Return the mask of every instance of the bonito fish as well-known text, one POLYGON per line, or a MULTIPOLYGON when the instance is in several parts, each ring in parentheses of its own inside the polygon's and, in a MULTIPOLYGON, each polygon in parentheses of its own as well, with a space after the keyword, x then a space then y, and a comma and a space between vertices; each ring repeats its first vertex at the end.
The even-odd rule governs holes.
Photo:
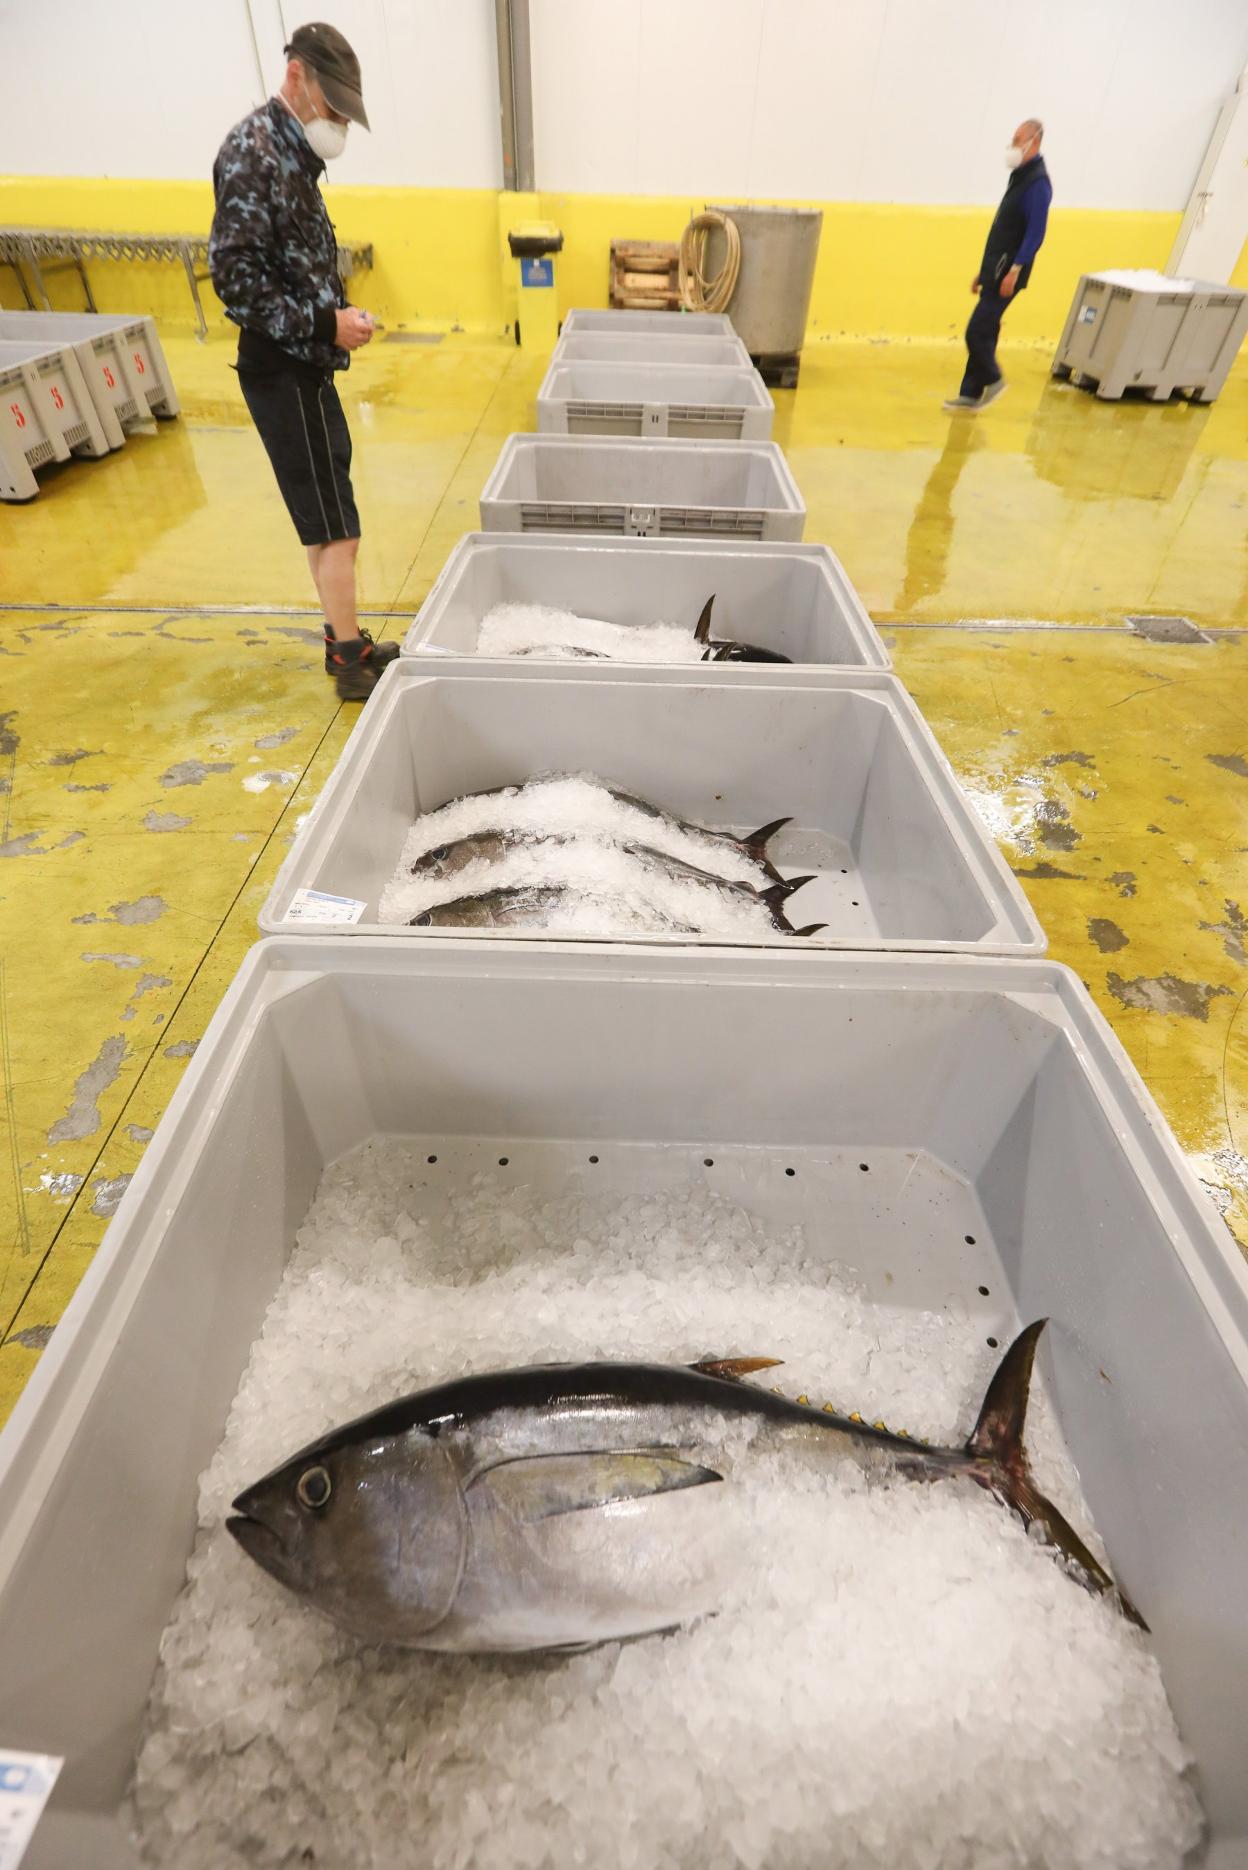
MULTIPOLYGON (((577 1648, 666 1630, 716 1609, 715 1526, 740 1466, 789 1450, 916 1482, 966 1478, 994 1494, 1046 1537, 1093 1592, 1116 1592, 1113 1580, 1030 1477, 1022 1436, 1040 1320, 1026 1328, 1004 1355, 965 1447, 933 1447, 747 1383, 744 1378, 774 1361, 761 1358, 713 1360, 686 1367, 625 1363, 538 1366, 462 1378, 409 1396, 333 1431, 239 1494, 226 1527, 254 1561, 305 1601, 364 1641, 471 1654, 577 1648), (731 1429, 751 1430, 730 1452, 731 1429)), ((1141 1620, 1119 1591, 1123 1612, 1141 1620)))

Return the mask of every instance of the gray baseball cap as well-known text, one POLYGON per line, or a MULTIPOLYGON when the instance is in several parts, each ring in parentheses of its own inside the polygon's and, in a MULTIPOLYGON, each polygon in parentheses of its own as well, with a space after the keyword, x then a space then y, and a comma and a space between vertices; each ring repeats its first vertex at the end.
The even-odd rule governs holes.
POLYGON ((297 28, 284 50, 287 56, 297 58, 315 73, 329 107, 366 130, 370 129, 363 102, 359 60, 345 37, 332 26, 324 23, 309 23, 297 28))

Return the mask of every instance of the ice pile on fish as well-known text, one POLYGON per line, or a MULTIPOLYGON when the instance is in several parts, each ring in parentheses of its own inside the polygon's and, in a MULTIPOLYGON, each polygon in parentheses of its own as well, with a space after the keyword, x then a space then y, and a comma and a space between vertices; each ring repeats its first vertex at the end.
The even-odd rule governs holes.
MULTIPOLYGON (((636 1167, 613 1146, 376 1139, 325 1172, 199 1493, 199 1528, 184 1590, 164 1635, 130 1808, 149 1863, 185 1870, 312 1865, 323 1870, 538 1870, 980 1870, 1175 1870, 1200 1837, 1200 1813, 1151 1647, 1110 1596, 1083 1590, 990 1491, 961 1479, 920 1486, 819 1452, 846 1431, 811 1429, 812 1445, 768 1451, 769 1418, 707 1413, 694 1441, 659 1451, 649 1469, 614 1467, 600 1503, 534 1515, 584 1496, 585 1467, 523 1472, 528 1444, 508 1442, 516 1473, 486 1468, 499 1518, 491 1552, 509 1521, 582 1583, 579 1604, 560 1603, 558 1634, 604 1605, 647 1584, 696 1608, 708 1553, 735 1561, 715 1570, 716 1610, 668 1633, 561 1656, 469 1655, 377 1646, 339 1626, 251 1562, 225 1527, 232 1505, 299 1445, 322 1445, 331 1486, 309 1473, 298 1510, 323 1533, 351 1493, 326 1438, 388 1397, 480 1382, 475 1373, 543 1365, 662 1364, 661 1384, 708 1385, 731 1406, 780 1387, 794 1416, 877 1412, 909 1459, 964 1442, 1000 1357, 984 1339, 1002 1324, 957 1304, 931 1313, 871 1302, 835 1254, 862 1229, 830 1196, 837 1174, 857 1179, 859 1150, 824 1165, 826 1197, 805 1229, 701 1187, 735 1171, 730 1152, 691 1150, 659 1192, 636 1193, 636 1167), (681 1367, 765 1348, 783 1363, 738 1382, 681 1367), (720 1480, 653 1491, 664 1462, 702 1454, 720 1480)), ((1026 1427, 1034 1483, 1104 1566, 1045 1387, 1035 1383, 1026 1427)), ((942 1164, 873 1151, 872 1176, 941 1211, 956 1232, 982 1230, 972 1191, 953 1188, 942 1164)), ((426 1576, 448 1549, 421 1524, 368 1545, 338 1576, 351 1597, 384 1560, 393 1576, 426 1576)), ((369 1602, 370 1627, 396 1610, 383 1591, 369 1602)), ((605 1404, 620 1386, 580 1384, 605 1404)))
POLYGON ((509 603, 494 606, 480 622, 476 654, 493 657, 538 657, 555 660, 582 659, 671 664, 728 661, 751 663, 789 663, 792 659, 756 644, 710 636, 713 595, 707 602, 692 633, 682 625, 662 622, 631 626, 578 615, 571 611, 541 604, 509 603))
POLYGON ((818 934, 824 925, 790 917, 789 901, 815 874, 783 877, 767 852, 772 839, 792 821, 783 817, 746 834, 700 826, 590 774, 553 774, 463 797, 418 818, 406 840, 397 869, 381 898, 380 919, 419 927, 516 929, 601 937, 712 936, 733 942, 818 934))

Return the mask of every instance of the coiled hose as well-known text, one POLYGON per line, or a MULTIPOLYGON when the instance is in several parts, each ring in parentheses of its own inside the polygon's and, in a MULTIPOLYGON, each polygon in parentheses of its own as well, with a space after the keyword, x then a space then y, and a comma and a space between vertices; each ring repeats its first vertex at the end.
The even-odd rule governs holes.
POLYGON ((692 218, 682 233, 679 252, 679 284, 682 303, 686 310, 700 312, 723 312, 730 302, 737 285, 740 269, 741 247, 740 235, 732 218, 714 211, 708 210, 692 218), (706 252, 710 233, 714 228, 723 228, 727 250, 723 265, 713 278, 708 278, 705 271, 706 252))

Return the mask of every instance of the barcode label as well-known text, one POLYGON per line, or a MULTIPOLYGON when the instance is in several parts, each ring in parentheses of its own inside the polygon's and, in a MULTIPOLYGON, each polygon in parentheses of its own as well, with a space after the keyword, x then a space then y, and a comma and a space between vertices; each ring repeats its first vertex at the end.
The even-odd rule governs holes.
POLYGON ((364 901, 331 894, 308 888, 297 889, 284 918, 285 922, 352 923, 359 921, 367 905, 364 901))
POLYGON ((61 1757, 10 1751, 0 1751, 0 1870, 16 1870, 24 1855, 63 1764, 61 1757))

